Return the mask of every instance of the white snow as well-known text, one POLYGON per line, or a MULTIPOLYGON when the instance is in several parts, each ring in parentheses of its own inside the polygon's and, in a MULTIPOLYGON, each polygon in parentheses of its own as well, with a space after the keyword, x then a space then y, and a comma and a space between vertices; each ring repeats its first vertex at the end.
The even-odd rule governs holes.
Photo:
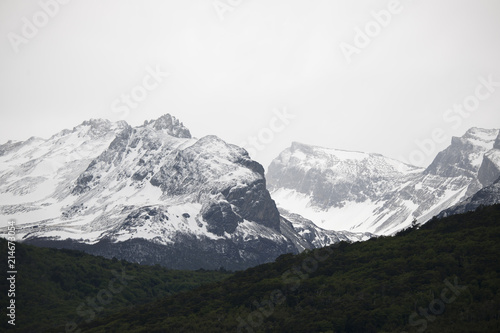
POLYGON ((379 205, 368 200, 362 203, 350 202, 346 202, 342 208, 332 207, 327 210, 323 210, 313 205, 310 200, 309 196, 290 189, 285 189, 281 188, 271 193, 271 197, 276 201, 278 207, 284 208, 286 210, 300 215, 312 221, 321 228, 328 230, 340 231, 343 230, 356 232, 361 231, 373 232, 374 230, 367 229, 365 224, 373 218, 374 212, 379 206, 379 205))

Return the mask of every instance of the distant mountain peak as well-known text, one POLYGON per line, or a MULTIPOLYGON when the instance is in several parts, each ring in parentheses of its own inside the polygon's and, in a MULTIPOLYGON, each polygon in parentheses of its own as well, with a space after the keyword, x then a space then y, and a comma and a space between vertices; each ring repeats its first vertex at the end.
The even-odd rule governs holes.
POLYGON ((81 124, 83 126, 87 126, 98 127, 104 125, 111 125, 111 121, 107 119, 95 118, 91 118, 91 119, 83 121, 81 124))
POLYGON ((297 213, 326 229, 357 231, 366 231, 383 234, 389 234, 411 224, 415 217, 423 223, 435 215, 495 181, 500 175, 500 150, 493 147, 500 146, 499 129, 484 129, 475 127, 470 129, 461 137, 453 137, 451 145, 437 155, 432 164, 426 169, 414 167, 378 154, 349 151, 317 147, 295 142, 272 161, 268 169, 267 178, 272 197, 277 203, 279 209, 297 213))
MULTIPOLYGON (((30 223, 20 223, 18 235, 26 241, 56 243, 66 247, 83 248, 97 254, 124 258, 140 262, 159 263, 179 268, 216 268, 221 266, 238 269, 273 260, 280 254, 299 251, 293 240, 302 238, 287 225, 287 237, 282 233, 280 214, 266 187, 264 169, 258 162, 251 160, 244 149, 225 142, 214 134, 193 140, 188 130, 177 118, 167 114, 144 123, 141 127, 99 119, 91 119, 69 130, 63 130, 49 139, 38 142, 0 145, 0 158, 7 163, 0 163, 0 202, 0 214, 5 222, 10 216, 30 223)), ((307 248, 314 247, 313 241, 303 240, 307 248)), ((332 232, 328 242, 337 240, 332 232)))
POLYGON ((492 149, 498 136, 500 131, 497 129, 484 129, 475 127, 470 129, 461 137, 452 137, 451 144, 444 150, 438 153, 436 157, 426 170, 426 174, 433 174, 448 177, 454 177, 466 173, 472 177, 476 175, 482 163, 484 153, 492 149))
POLYGON ((466 132, 463 136, 464 138, 473 137, 477 137, 475 138, 481 137, 486 138, 484 139, 489 140, 489 137, 497 135, 499 131, 498 129, 488 129, 476 127, 473 127, 466 131, 466 132))
POLYGON ((111 122, 110 120, 97 118, 97 119, 92 118, 84 121, 80 124, 74 127, 70 131, 69 129, 65 129, 51 136, 48 140, 56 139, 60 139, 64 137, 73 133, 78 133, 78 137, 86 137, 90 139, 95 139, 102 138, 106 137, 112 133, 118 132, 126 128, 128 125, 125 121, 111 122))
POLYGON ((342 153, 359 154, 368 156, 369 154, 364 152, 347 150, 343 149, 333 148, 329 148, 321 146, 316 145, 312 145, 294 141, 291 145, 290 149, 293 151, 294 150, 302 150, 308 152, 325 152, 329 154, 333 154, 336 152, 342 153))
POLYGON ((368 153, 357 151, 352 151, 311 145, 298 142, 292 142, 291 146, 282 151, 278 157, 271 163, 270 168, 274 168, 275 164, 282 164, 293 165, 297 168, 309 168, 315 170, 325 170, 340 171, 345 175, 352 175, 357 173, 357 169, 350 166, 360 163, 380 172, 385 171, 386 174, 412 172, 418 168, 376 153, 368 153))
POLYGON ((460 137, 452 137, 452 143, 454 142, 461 141, 461 143, 467 143, 471 145, 482 147, 488 150, 493 148, 492 143, 493 145, 500 133, 500 129, 487 129, 475 127, 472 127, 464 133, 464 135, 460 137))
POLYGON ((169 135, 180 138, 191 138, 191 134, 189 130, 178 119, 173 116, 169 114, 165 114, 155 120, 146 121, 144 125, 149 126, 158 131, 166 131, 169 135))

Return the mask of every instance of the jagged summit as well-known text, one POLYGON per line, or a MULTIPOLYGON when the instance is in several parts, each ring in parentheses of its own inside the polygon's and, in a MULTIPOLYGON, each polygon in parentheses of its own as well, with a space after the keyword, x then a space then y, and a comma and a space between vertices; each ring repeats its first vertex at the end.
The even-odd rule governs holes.
MULTIPOLYGON (((64 130, 48 139, 32 139, 22 142, 8 142, 0 147, 0 223, 14 217, 19 221, 17 235, 24 240, 42 245, 83 249, 95 254, 152 264, 158 263, 177 268, 219 268, 239 269, 274 260, 280 254, 331 244, 342 239, 359 240, 369 238, 373 234, 391 234, 410 225, 416 217, 420 224, 500 178, 499 130, 471 129, 460 138, 454 138, 451 145, 437 156, 431 168, 419 168, 376 154, 325 148, 294 142, 269 165, 267 185, 263 166, 252 160, 244 149, 226 142, 212 134, 196 140, 178 119, 167 114, 134 128, 126 123, 97 119, 88 120, 70 130, 64 130)), ((498 183, 486 193, 497 193, 498 183)), ((6 234, 5 227, 0 232, 6 234)))
POLYGON ((109 126, 111 125, 111 121, 107 119, 97 118, 92 118, 87 120, 86 120, 81 123, 81 126, 102 127, 100 126, 109 126))
POLYGON ((465 133, 461 138, 465 139, 483 141, 483 142, 487 142, 491 141, 491 137, 498 136, 499 132, 499 129, 488 129, 476 127, 473 127, 468 130, 465 133))
MULTIPOLYGON (((0 157, 0 214, 6 218, 15 217, 21 222, 16 233, 26 241, 44 245, 85 249, 91 253, 146 263, 161 263, 170 267, 196 269, 225 267, 231 269, 239 269, 273 260, 279 255, 315 245, 309 240, 297 241, 302 237, 287 224, 286 237, 281 230, 282 219, 266 187, 263 167, 255 161, 251 160, 245 150, 211 135, 196 140, 178 119, 168 114, 137 127, 98 119, 89 120, 70 130, 61 131, 50 139, 25 145, 12 154, 12 148, 0 157)), ((350 232, 349 237, 359 237, 350 232)))
POLYGON ((461 137, 452 137, 451 145, 444 150, 440 152, 426 170, 425 173, 447 177, 456 177, 465 173, 470 176, 476 175, 480 167, 485 153, 493 148, 500 131, 497 129, 491 129, 471 128, 461 137))
POLYGON ((191 134, 189 130, 178 119, 173 116, 169 114, 165 114, 155 120, 145 121, 144 126, 148 126, 158 131, 166 131, 169 135, 180 138, 191 138, 191 134))
POLYGON ((430 166, 426 169, 414 167, 381 155, 317 147, 295 142, 281 153, 269 166, 267 177, 271 194, 281 211, 288 211, 299 214, 326 229, 390 234, 409 225, 416 218, 422 224, 441 211, 457 203, 495 181, 500 175, 500 150, 494 148, 499 140, 499 129, 489 129, 471 128, 461 137, 454 137, 450 146, 438 154, 430 166))
POLYGON ((315 205, 326 208, 331 206, 342 207, 347 200, 363 201, 374 194, 378 187, 394 187, 393 179, 407 173, 411 173, 418 169, 379 154, 374 154, 319 147, 295 142, 290 147, 286 149, 269 165, 267 178, 271 189, 288 188, 307 195, 312 195, 313 201, 315 205), (363 181, 362 185, 359 180, 363 181))

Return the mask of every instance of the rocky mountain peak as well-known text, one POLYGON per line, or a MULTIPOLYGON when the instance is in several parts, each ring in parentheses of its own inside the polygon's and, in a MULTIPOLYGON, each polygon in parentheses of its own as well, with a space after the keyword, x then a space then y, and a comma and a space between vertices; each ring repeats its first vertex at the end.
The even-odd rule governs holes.
POLYGON ((431 164, 424 173, 449 177, 456 177, 460 176, 475 177, 481 165, 484 153, 492 149, 499 133, 499 129, 491 129, 471 128, 461 137, 453 137, 450 146, 438 154, 431 164))
POLYGON ((97 119, 91 118, 91 119, 83 121, 81 124, 83 126, 100 127, 105 126, 109 126, 111 125, 111 121, 106 119, 97 119))
POLYGON ((383 234, 389 234, 412 223, 414 218, 424 222, 442 210, 454 205, 483 187, 492 184, 500 175, 500 150, 492 148, 498 143, 499 129, 470 128, 462 137, 454 137, 450 146, 438 154, 431 165, 426 169, 416 168, 378 154, 349 151, 311 146, 295 142, 281 153, 269 166, 267 177, 272 197, 277 203, 279 209, 297 213, 326 229, 357 231, 366 231, 383 234))
POLYGON ((461 138, 470 141, 476 140, 476 141, 488 143, 491 142, 492 137, 494 140, 499 133, 499 129, 486 129, 475 127, 473 127, 466 131, 466 133, 461 138))
POLYGON ((298 151, 298 150, 306 152, 312 152, 313 150, 313 146, 306 144, 294 141, 291 143, 290 150, 293 151, 298 151))
POLYGON ((87 137, 87 139, 92 139, 92 140, 106 137, 115 133, 119 132, 127 127, 129 125, 124 121, 112 122, 106 119, 90 119, 82 122, 80 125, 76 126, 71 130, 65 129, 57 133, 50 138, 51 139, 57 140, 73 133, 78 134, 78 137, 87 137))
POLYGON ((150 122, 145 122, 145 126, 150 126, 154 129, 158 131, 166 131, 169 135, 180 138, 191 138, 190 131, 178 119, 174 117, 169 114, 165 114, 158 118, 159 119, 148 121, 150 122))
POLYGON ((295 142, 291 146, 283 151, 269 166, 267 176, 270 190, 273 191, 273 196, 281 203, 281 207, 292 211, 295 204, 299 202, 315 207, 319 210, 327 210, 332 207, 340 209, 348 202, 365 202, 377 197, 382 188, 386 191, 399 184, 399 179, 408 173, 414 172, 413 168, 400 162, 381 155, 312 146, 295 142))

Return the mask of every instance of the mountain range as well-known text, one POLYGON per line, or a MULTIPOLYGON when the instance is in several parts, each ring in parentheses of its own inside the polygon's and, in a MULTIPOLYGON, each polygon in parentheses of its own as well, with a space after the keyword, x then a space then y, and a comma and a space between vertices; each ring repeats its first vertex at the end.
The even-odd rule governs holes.
MULTIPOLYGON (((135 128, 122 121, 114 123, 107 120, 88 120, 70 130, 64 130, 47 139, 33 138, 20 142, 10 141, 0 146, 0 213, 4 221, 16 219, 18 239, 35 245, 76 249, 110 258, 114 257, 144 264, 161 264, 167 267, 181 269, 216 269, 220 267, 237 270, 272 261, 283 253, 296 253, 345 241, 352 242, 366 240, 376 235, 392 234, 407 227, 416 221, 421 224, 448 208, 462 204, 490 188, 500 176, 500 130, 470 129, 462 138, 453 138, 451 145, 439 154, 428 168, 418 168, 378 154, 345 151, 294 143, 272 162, 266 176, 263 166, 251 159, 244 149, 228 143, 213 135, 196 139, 176 117, 167 114, 135 128)), ((490 191, 487 196, 489 201, 498 199, 498 192, 490 191)), ((0 233, 7 234, 5 225, 1 225, 0 233)))
POLYGON ((390 235, 415 223, 424 223, 442 211, 465 200, 483 188, 492 184, 500 175, 500 131, 475 128, 471 128, 461 137, 453 137, 451 145, 439 153, 427 168, 419 168, 376 154, 338 150, 307 145, 295 142, 272 161, 267 173, 268 187, 281 212, 292 211, 312 221, 320 227, 331 230, 363 231, 381 235, 390 235))
POLYGON ((341 240, 353 241, 370 238, 371 234, 323 230, 306 221, 282 218, 268 192, 263 167, 251 159, 244 149, 227 143, 215 136, 208 136, 198 139, 192 138, 188 129, 174 117, 165 115, 155 120, 147 121, 142 126, 132 127, 124 122, 112 123, 106 120, 89 120, 70 130, 64 130, 47 139, 32 138, 23 142, 8 142, 0 147, 0 180, 0 213, 7 219, 15 219, 18 225, 17 236, 25 242, 38 245, 77 249, 107 257, 115 257, 145 264, 160 263, 168 267, 182 269, 215 268, 241 269, 273 260, 282 253, 297 253, 305 249, 328 245, 341 240))

